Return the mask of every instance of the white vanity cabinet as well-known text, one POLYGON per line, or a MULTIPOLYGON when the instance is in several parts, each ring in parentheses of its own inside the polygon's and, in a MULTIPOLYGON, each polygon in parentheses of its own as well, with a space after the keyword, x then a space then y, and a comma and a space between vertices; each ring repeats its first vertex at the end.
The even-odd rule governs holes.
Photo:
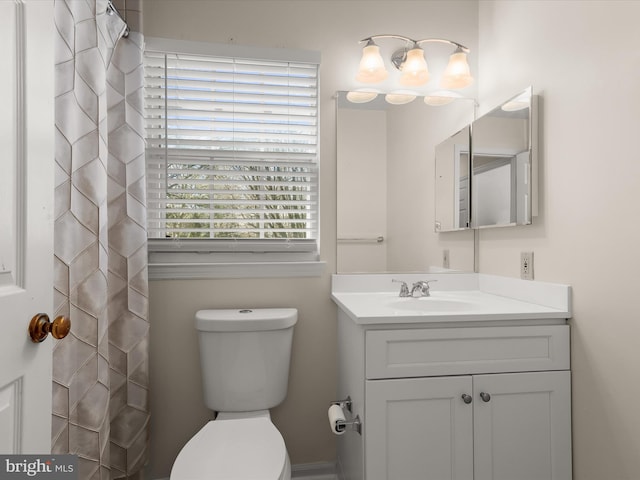
POLYGON ((471 479, 478 480, 571 479, 570 446, 570 379, 568 371, 467 376, 431 377, 412 379, 395 379, 368 381, 366 387, 366 411, 365 468, 367 480, 398 479, 471 479), (468 395, 468 404, 461 396, 468 395))
POLYGON ((528 318, 524 314, 510 320, 504 315, 474 317, 472 322, 458 316, 451 322, 436 317, 423 323, 400 317, 362 319, 342 307, 338 310, 339 398, 351 397, 353 414, 362 419, 362 434, 350 430, 338 438, 338 472, 340 480, 571 480, 571 416, 569 327, 561 313, 528 318))
POLYGON ((365 468, 367 480, 390 479, 473 479, 473 408, 461 401, 461 392, 472 392, 472 379, 467 376, 377 380, 366 382, 366 409, 365 468))

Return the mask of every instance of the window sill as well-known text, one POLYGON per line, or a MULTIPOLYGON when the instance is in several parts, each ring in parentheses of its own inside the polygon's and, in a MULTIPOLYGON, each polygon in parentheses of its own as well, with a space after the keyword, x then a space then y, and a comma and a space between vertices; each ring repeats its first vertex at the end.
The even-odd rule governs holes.
POLYGON ((301 277, 320 277, 326 268, 326 262, 318 261, 274 262, 241 262, 233 263, 229 262, 209 263, 162 263, 148 264, 149 280, 190 279, 244 278, 272 278, 301 277))

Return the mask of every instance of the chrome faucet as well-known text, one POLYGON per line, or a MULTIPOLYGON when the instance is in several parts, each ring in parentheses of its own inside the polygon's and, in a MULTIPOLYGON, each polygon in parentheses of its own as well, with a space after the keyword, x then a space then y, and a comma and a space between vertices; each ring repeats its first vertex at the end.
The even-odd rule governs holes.
POLYGON ((430 280, 428 281, 419 281, 413 284, 411 291, 409 296, 416 297, 430 297, 430 283, 437 281, 438 280, 430 280))
POLYGON ((401 283, 401 288, 399 293, 399 297, 411 297, 412 295, 408 288, 408 286, 406 282, 400 280, 392 279, 392 282, 397 283, 401 283))
POLYGON ((413 284, 410 291, 406 282, 400 280, 392 279, 392 282, 401 284, 401 288, 399 293, 399 297, 427 297, 431 295, 429 289, 430 287, 430 283, 437 281, 438 280, 420 281, 413 284))

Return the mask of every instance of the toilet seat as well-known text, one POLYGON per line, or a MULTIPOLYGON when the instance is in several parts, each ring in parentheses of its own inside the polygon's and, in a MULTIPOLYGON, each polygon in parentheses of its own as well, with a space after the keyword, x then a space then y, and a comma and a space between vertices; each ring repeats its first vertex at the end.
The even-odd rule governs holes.
POLYGON ((216 420, 208 422, 181 450, 172 468, 170 480, 280 480, 285 478, 285 472, 288 468, 288 457, 282 436, 272 423, 266 411, 266 415, 252 416, 239 418, 235 414, 230 418, 223 415, 216 420))

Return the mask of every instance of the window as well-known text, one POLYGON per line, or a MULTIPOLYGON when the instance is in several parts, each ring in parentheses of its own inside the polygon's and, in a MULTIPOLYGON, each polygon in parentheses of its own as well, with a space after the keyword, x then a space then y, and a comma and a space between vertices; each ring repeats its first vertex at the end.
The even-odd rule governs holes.
POLYGON ((177 53, 150 48, 148 43, 145 53, 145 96, 148 230, 151 268, 157 263, 192 264, 200 267, 204 264, 316 261, 318 254, 318 62, 259 59, 225 55, 204 55, 200 53, 177 53))

